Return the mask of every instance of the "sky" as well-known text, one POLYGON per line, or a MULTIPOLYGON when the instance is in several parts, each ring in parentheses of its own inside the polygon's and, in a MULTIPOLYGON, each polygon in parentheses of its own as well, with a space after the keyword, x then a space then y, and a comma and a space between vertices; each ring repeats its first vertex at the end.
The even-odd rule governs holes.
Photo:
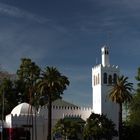
POLYGON ((64 99, 80 106, 92 106, 92 88, 91 83, 92 67, 101 62, 101 47, 105 45, 109 46, 110 50, 110 63, 113 65, 118 65, 122 74, 129 77, 130 82, 137 83, 134 79, 137 73, 137 70, 140 65, 140 1, 138 0, 66 0, 0 0, 0 64, 3 69, 11 73, 16 73, 17 70, 21 62, 21 58, 29 58, 43 69, 47 66, 54 66, 64 75, 68 77, 70 81, 70 85, 64 93, 64 99))

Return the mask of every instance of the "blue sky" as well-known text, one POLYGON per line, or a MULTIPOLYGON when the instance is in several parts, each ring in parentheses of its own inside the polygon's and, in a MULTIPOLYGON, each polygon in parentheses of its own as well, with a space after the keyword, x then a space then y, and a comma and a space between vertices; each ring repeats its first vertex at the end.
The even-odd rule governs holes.
POLYGON ((91 70, 94 65, 101 62, 100 48, 106 44, 110 46, 110 63, 119 66, 122 74, 129 77, 130 82, 135 82, 134 77, 140 64, 139 57, 140 59, 140 1, 138 0, 98 0, 0 0, 0 63, 2 68, 12 73, 15 73, 20 63, 20 59, 26 57, 30 58, 41 67, 50 66, 54 66, 58 68, 58 70, 68 77, 71 83, 64 95, 64 99, 83 106, 91 106, 92 102, 91 74, 91 70))

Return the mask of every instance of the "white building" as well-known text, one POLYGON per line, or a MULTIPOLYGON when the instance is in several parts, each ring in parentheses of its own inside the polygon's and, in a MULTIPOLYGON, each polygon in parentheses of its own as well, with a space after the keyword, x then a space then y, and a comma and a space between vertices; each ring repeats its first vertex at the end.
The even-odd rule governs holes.
MULTIPOLYGON (((14 137, 16 134, 16 139, 26 139, 26 133, 29 134, 30 134, 30 136, 29 140, 46 140, 47 138, 47 115, 48 111, 47 110, 47 106, 44 106, 40 108, 38 112, 35 109, 35 108, 26 103, 21 103, 12 110, 10 114, 6 116, 4 127, 5 127, 8 134, 7 134, 10 138, 7 140, 14 140, 15 137, 14 137)), ((76 117, 83 118, 81 119, 85 120, 90 116, 92 109, 90 108, 82 108, 67 102, 60 99, 55 101, 54 101, 52 105, 52 127, 55 125, 58 120, 65 117, 65 116, 76 117)))
POLYGON ((104 46, 101 50, 102 56, 102 64, 96 65, 96 66, 92 68, 92 79, 93 97, 93 112, 99 114, 106 114, 108 118, 109 118, 114 121, 117 126, 118 122, 118 105, 110 101, 109 102, 108 94, 112 87, 116 81, 117 77, 119 74, 119 70, 118 66, 112 65, 110 65, 109 58, 109 51, 108 47, 104 46))
MULTIPOLYGON (((102 64, 100 64, 92 68, 92 77, 93 99, 93 106, 90 108, 83 108, 67 102, 62 100, 57 100, 53 102, 52 107, 52 126, 54 126, 56 122, 60 119, 65 117, 66 116, 80 117, 84 120, 85 120, 90 116, 91 112, 92 112, 100 114, 105 114, 117 124, 118 116, 118 106, 110 101, 108 99, 108 93, 112 86, 116 81, 117 76, 119 75, 119 71, 118 66, 110 65, 109 58, 109 52, 108 48, 105 46, 101 48, 102 56, 102 64)), ((21 103, 13 109, 9 115, 7 115, 5 120, 4 127, 7 128, 7 132, 9 133, 9 140, 12 140, 12 137, 14 137, 15 133, 20 135, 20 139, 25 139, 25 134, 30 135, 28 140, 46 140, 47 138, 47 112, 47 106, 42 106, 44 107, 39 108, 38 113, 35 109, 35 108, 26 103, 21 103), (16 128, 20 128, 21 129, 16 129, 16 128)))

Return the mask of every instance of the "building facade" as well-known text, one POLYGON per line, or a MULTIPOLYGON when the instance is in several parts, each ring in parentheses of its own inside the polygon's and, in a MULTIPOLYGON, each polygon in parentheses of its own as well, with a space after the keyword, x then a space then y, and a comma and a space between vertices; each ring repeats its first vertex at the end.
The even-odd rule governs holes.
POLYGON ((93 112, 99 114, 106 114, 108 118, 109 118, 114 121, 117 126, 118 122, 118 105, 109 100, 109 99, 108 95, 111 89, 116 82, 117 78, 119 75, 119 70, 118 66, 112 65, 110 65, 109 58, 109 51, 108 47, 105 46, 101 48, 102 62, 101 64, 97 65, 92 68, 92 80, 93 98, 93 104, 92 109, 93 107, 93 112))
MULTIPOLYGON (((58 120, 65 117, 66 116, 75 117, 79 117, 86 121, 86 120, 90 115, 93 112, 99 114, 106 114, 108 118, 112 119, 117 126, 118 122, 118 106, 110 101, 109 102, 108 95, 109 91, 115 83, 118 75, 119 75, 119 70, 118 66, 110 65, 109 58, 109 51, 108 47, 104 46, 101 50, 102 56, 102 63, 93 67, 92 70, 92 77, 93 99, 93 104, 91 108, 86 108, 80 107, 71 103, 67 102, 63 100, 57 100, 53 102, 52 107, 52 127, 55 125, 58 120)), ((8 140, 12 140, 19 135, 19 139, 34 140, 46 140, 47 138, 47 116, 48 111, 47 110, 47 106, 40 107, 38 111, 33 107, 30 105, 26 103, 21 103, 13 109, 11 113, 7 115, 5 121, 3 125, 6 130, 6 132, 8 136, 8 140)))

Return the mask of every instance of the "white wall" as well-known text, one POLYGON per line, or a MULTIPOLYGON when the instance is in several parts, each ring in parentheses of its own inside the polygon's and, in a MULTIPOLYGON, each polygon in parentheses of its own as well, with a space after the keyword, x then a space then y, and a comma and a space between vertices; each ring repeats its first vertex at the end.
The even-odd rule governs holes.
MULTIPOLYGON (((84 120, 85 120, 90 116, 92 109, 90 108, 74 107, 70 107, 66 106, 68 107, 58 106, 53 106, 52 111, 52 119, 57 120, 63 118, 65 118, 63 117, 67 115, 74 116, 78 116, 82 118, 84 120)), ((47 107, 43 107, 45 108, 41 108, 39 112, 40 115, 45 117, 46 120, 48 116, 47 117, 48 110, 47 112, 47 107)))
POLYGON ((93 97, 93 112, 99 114, 103 113, 102 112, 102 108, 101 103, 102 105, 101 96, 101 65, 98 65, 93 68, 92 69, 92 83, 93 97))
POLYGON ((111 91, 111 87, 112 89, 114 83, 110 84, 108 84, 108 77, 107 80, 107 84, 104 84, 103 81, 103 77, 104 73, 107 73, 107 76, 112 75, 112 78, 115 73, 118 75, 119 75, 119 69, 118 67, 113 65, 114 66, 107 65, 109 66, 102 66, 101 64, 99 65, 98 65, 93 68, 92 69, 92 80, 93 96, 93 112, 99 114, 106 114, 108 118, 112 120, 116 125, 117 127, 118 125, 118 105, 114 103, 110 100, 109 99, 109 92, 111 91))

